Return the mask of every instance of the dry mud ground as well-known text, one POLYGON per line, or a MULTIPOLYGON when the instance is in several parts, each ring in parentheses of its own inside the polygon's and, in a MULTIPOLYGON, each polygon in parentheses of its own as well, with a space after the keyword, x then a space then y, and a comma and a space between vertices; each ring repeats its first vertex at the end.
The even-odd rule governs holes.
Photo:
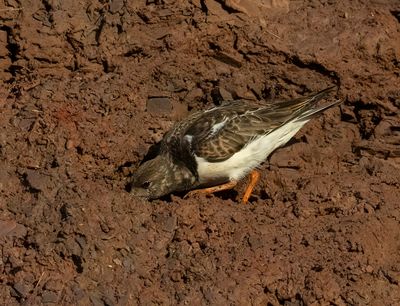
POLYGON ((158 0, 122 1, 0 0, 0 269, 0 305, 156 305, 400 305, 400 1, 342 1, 158 0), (213 196, 185 199, 178 195, 151 202, 140 201, 130 196, 126 189, 129 178, 151 145, 159 140, 172 123, 191 111, 219 104, 222 99, 280 99, 300 96, 333 84, 340 86, 337 96, 345 102, 307 125, 289 146, 278 150, 262 168, 263 177, 249 205, 238 204, 236 197, 243 192, 244 182, 233 191, 213 196))

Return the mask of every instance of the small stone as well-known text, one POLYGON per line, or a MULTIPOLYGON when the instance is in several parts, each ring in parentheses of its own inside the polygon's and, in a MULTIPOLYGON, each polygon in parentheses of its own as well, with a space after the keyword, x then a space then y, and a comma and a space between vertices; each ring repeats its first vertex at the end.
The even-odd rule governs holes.
POLYGON ((121 266, 122 266, 122 263, 120 259, 116 258, 114 259, 113 260, 113 261, 116 265, 121 266))
POLYGON ((8 234, 9 236, 14 237, 20 238, 26 236, 27 232, 27 228, 23 225, 21 224, 17 224, 15 228, 10 232, 8 234))
POLYGON ((17 282, 19 283, 14 284, 13 288, 20 297, 26 297, 28 295, 29 291, 29 289, 27 285, 21 282, 17 282))
POLYGON ((32 127, 35 122, 35 119, 31 118, 27 118, 29 119, 23 119, 19 121, 19 128, 24 131, 30 131, 32 127))
POLYGON ((84 249, 87 243, 85 236, 77 236, 75 239, 76 241, 82 249, 84 249))
POLYGON ((46 176, 42 174, 37 171, 33 170, 27 170, 26 173, 26 180, 31 188, 36 190, 39 191, 43 191, 47 186, 48 180, 46 176))
MULTIPOLYGON (((225 10, 219 2, 215 0, 204 0, 204 3, 207 9, 207 15, 213 15, 220 20, 224 20, 228 18, 229 17, 229 13, 225 10)), ((211 22, 217 19, 213 19, 209 16, 208 18, 211 22)), ((200 7, 202 6, 200 3, 200 7)))
POLYGON ((17 224, 15 221, 11 220, 6 220, 8 221, 0 221, 0 237, 4 236, 11 232, 16 228, 17 224))
POLYGON ((370 214, 374 212, 375 210, 372 205, 368 204, 365 204, 364 206, 364 210, 365 212, 370 214))
POLYGON ((197 87, 190 90, 185 97, 185 100, 192 101, 201 98, 204 94, 203 90, 201 88, 197 87))
POLYGON ((169 9, 162 9, 158 11, 157 10, 157 15, 160 17, 167 17, 173 15, 173 11, 169 9))
POLYGON ((357 120, 356 116, 354 112, 354 108, 352 108, 347 106, 345 107, 341 107, 341 112, 342 120, 348 122, 353 123, 357 123, 357 120))
POLYGON ((196 7, 201 9, 202 8, 201 1, 202 0, 191 0, 191 4, 195 6, 196 6, 196 7))
POLYGON ((256 96, 250 91, 243 87, 237 87, 233 89, 232 90, 232 95, 234 99, 240 99, 253 100, 257 100, 256 96))
POLYGON ((375 127, 374 132, 376 138, 390 137, 393 133, 393 129, 392 128, 396 126, 396 122, 393 120, 384 119, 375 127))
POLYGON ((219 51, 217 51, 214 55, 213 57, 219 61, 229 65, 236 68, 240 68, 242 65, 241 60, 239 57, 232 54, 229 54, 225 52, 219 51))
POLYGON ((58 295, 54 292, 46 290, 42 294, 42 303, 57 303, 58 299, 58 295))
POLYGON ((233 100, 233 98, 230 92, 229 92, 225 89, 220 87, 219 90, 219 92, 221 96, 223 99, 223 101, 229 101, 233 100))
POLYGON ((164 218, 162 226, 163 230, 167 231, 168 232, 172 232, 176 229, 177 223, 177 217, 175 216, 170 216, 165 218, 164 218))
POLYGON ((174 271, 171 275, 171 280, 175 282, 179 282, 182 279, 181 274, 179 271, 174 271))
POLYGON ((122 264, 125 270, 129 272, 133 270, 132 260, 130 258, 126 257, 122 262, 122 264))
POLYGON ((67 150, 70 150, 76 147, 75 142, 73 140, 69 139, 69 141, 68 139, 65 146, 67 150))
POLYGON ((154 114, 161 115, 170 114, 172 110, 172 105, 170 99, 167 97, 152 97, 148 99, 146 108, 147 112, 154 114))
POLYGON ((260 1, 260 4, 255 5, 254 1, 248 0, 225 0, 224 3, 226 6, 232 9, 246 14, 252 17, 262 16, 266 11, 270 12, 274 12, 274 11, 278 12, 287 13, 289 12, 289 0, 268 0, 260 1))
POLYGON ((219 104, 224 101, 232 101, 233 99, 233 98, 230 92, 229 92, 225 89, 220 87, 216 87, 218 88, 214 88, 211 92, 211 95, 215 104, 219 104))
POLYGON ((120 11, 123 8, 124 4, 124 0, 113 0, 112 2, 111 0, 110 8, 110 12, 113 14, 120 11))
POLYGON ((50 279, 50 280, 46 282, 45 286, 44 286, 47 291, 52 291, 57 292, 62 290, 64 286, 64 284, 62 280, 58 279, 50 279))

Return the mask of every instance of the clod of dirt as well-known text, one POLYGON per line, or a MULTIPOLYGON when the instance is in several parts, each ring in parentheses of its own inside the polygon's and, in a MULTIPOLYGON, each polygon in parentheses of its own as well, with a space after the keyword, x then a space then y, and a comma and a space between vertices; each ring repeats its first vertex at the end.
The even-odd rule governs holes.
POLYGON ((167 97, 149 97, 147 101, 146 111, 152 114, 159 115, 168 115, 171 113, 172 109, 172 104, 169 98, 167 97))
POLYGON ((14 289, 16 294, 20 297, 23 298, 27 297, 28 294, 31 289, 28 285, 21 281, 13 285, 13 289, 14 289))
POLYGON ((42 303, 46 304, 53 303, 57 303, 59 297, 58 296, 56 293, 51 291, 45 290, 42 294, 42 303))
POLYGON ((114 14, 115 13, 120 12, 121 10, 124 6, 124 0, 112 0, 110 4, 110 12, 114 14))
POLYGON ((268 11, 279 11, 283 13, 289 13, 289 0, 264 0, 255 2, 250 0, 223 0, 224 5, 232 10, 242 12, 250 16, 256 17, 260 17, 268 11))
POLYGON ((12 231, 17 227, 17 223, 15 221, 11 220, 7 221, 0 221, 0 238, 6 235, 12 231))
POLYGON ((221 51, 218 51, 213 54, 213 56, 214 58, 219 61, 226 64, 236 68, 240 68, 242 66, 241 61, 241 60, 238 55, 229 54, 225 52, 221 51))
POLYGON ((48 176, 41 174, 39 171, 35 170, 27 170, 26 173, 26 181, 31 189, 38 191, 42 191, 46 189, 48 185, 49 181, 49 180, 48 176))
POLYGON ((218 105, 222 102, 225 101, 232 101, 233 99, 232 94, 223 88, 219 87, 212 89, 211 94, 212 98, 215 104, 218 105))

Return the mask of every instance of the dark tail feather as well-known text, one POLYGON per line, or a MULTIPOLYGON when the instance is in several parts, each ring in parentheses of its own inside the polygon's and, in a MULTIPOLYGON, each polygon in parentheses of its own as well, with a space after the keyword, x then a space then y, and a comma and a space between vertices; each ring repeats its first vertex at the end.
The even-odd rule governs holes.
POLYGON ((335 89, 337 89, 337 87, 335 86, 331 86, 315 94, 308 97, 306 101, 306 105, 303 109, 303 110, 295 120, 296 121, 302 121, 307 120, 307 121, 320 114, 326 110, 341 103, 343 101, 341 100, 337 100, 333 102, 321 106, 317 106, 317 103, 335 89))
POLYGON ((295 121, 302 121, 307 120, 307 121, 313 118, 314 117, 319 115, 326 110, 339 104, 343 102, 342 100, 337 100, 335 101, 330 103, 319 107, 314 107, 306 111, 298 116, 295 121))
POLYGON ((308 96, 299 98, 292 100, 288 100, 276 103, 277 109, 291 109, 294 117, 302 117, 302 114, 307 114, 310 110, 314 109, 318 102, 325 97, 335 89, 338 88, 335 86, 331 86, 317 93, 312 94, 308 96))
POLYGON ((309 99, 308 104, 311 105, 315 104, 317 102, 322 99, 330 93, 335 89, 337 89, 337 86, 331 86, 315 94, 309 96, 308 99, 309 99))

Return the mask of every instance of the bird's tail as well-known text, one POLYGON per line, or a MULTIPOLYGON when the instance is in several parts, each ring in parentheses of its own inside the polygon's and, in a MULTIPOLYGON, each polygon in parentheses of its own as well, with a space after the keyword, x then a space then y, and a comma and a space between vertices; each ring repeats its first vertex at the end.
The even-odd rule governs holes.
POLYGON ((306 98, 304 102, 306 104, 300 112, 296 117, 295 121, 307 121, 320 114, 326 110, 343 102, 341 101, 343 100, 337 100, 321 106, 317 106, 317 103, 336 88, 338 88, 336 86, 332 86, 306 98))
POLYGON ((303 121, 307 120, 307 121, 320 114, 326 110, 343 102, 342 100, 337 100, 335 101, 330 103, 319 107, 315 107, 308 110, 303 113, 298 117, 297 117, 295 121, 303 121))

